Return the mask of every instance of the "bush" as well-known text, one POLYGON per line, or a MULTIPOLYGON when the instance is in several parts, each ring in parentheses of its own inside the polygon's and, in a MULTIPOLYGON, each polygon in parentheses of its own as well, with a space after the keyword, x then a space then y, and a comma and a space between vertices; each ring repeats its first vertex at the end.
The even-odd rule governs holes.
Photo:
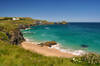
POLYGON ((6 41, 4 40, 8 41, 8 37, 4 32, 0 32, 0 40, 3 40, 6 41))
POLYGON ((100 64, 100 55, 94 53, 90 53, 85 55, 84 56, 78 57, 73 58, 72 61, 74 63, 78 63, 85 62, 89 64, 100 64))

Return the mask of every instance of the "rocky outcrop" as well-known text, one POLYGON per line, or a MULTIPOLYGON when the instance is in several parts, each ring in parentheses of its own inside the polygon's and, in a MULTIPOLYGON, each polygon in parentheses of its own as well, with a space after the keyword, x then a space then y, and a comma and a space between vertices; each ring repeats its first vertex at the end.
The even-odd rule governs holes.
POLYGON ((25 40, 23 36, 23 35, 19 29, 17 29, 15 30, 10 32, 10 35, 8 32, 7 35, 9 39, 11 44, 13 44, 17 45, 24 41, 25 40))
POLYGON ((22 33, 21 33, 20 29, 23 29, 28 28, 32 26, 35 26, 30 24, 28 25, 19 25, 19 27, 12 31, 9 32, 11 33, 6 33, 6 35, 7 35, 9 39, 11 44, 15 44, 16 45, 21 44, 21 42, 25 41, 25 40, 22 33))
POLYGON ((82 44, 81 47, 84 48, 88 48, 88 45, 82 44))
POLYGON ((44 46, 52 47, 50 46, 58 44, 54 41, 49 41, 47 42, 46 42, 38 44, 39 45, 43 47, 44 46))

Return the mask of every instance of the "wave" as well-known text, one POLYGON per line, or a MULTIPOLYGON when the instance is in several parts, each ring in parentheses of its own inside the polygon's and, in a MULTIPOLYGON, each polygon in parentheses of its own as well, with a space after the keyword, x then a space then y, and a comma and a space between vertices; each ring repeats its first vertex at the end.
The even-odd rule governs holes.
POLYGON ((24 34, 29 33, 36 33, 34 32, 26 31, 28 32, 23 32, 24 34))
MULTIPOLYGON (((67 53, 74 55, 79 56, 86 54, 87 52, 83 50, 79 50, 67 49, 62 48, 61 44, 59 43, 56 45, 51 46, 53 47, 47 47, 50 48, 54 48, 62 52, 67 53)), ((32 42, 34 44, 33 38, 32 41, 28 38, 25 37, 25 40, 28 42, 32 42)), ((35 40, 35 45, 37 43, 38 44, 42 42, 36 42, 35 40)))
POLYGON ((49 27, 45 27, 45 29, 51 29, 49 27))
POLYGON ((26 41, 29 42, 30 42, 30 39, 25 38, 26 41))
POLYGON ((46 36, 46 34, 41 34, 41 36, 46 36))
POLYGON ((58 45, 55 45, 49 48, 54 48, 61 51, 61 52, 68 53, 73 55, 80 56, 86 54, 87 52, 83 50, 79 50, 67 49, 61 48, 61 44, 56 44, 58 45))
POLYGON ((32 28, 27 28, 24 30, 28 30, 32 28))

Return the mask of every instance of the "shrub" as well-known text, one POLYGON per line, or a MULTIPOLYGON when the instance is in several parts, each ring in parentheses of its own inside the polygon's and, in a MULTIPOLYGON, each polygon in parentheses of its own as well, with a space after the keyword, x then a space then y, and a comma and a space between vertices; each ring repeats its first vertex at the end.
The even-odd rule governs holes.
POLYGON ((7 41, 8 40, 8 36, 3 32, 0 32, 0 40, 6 40, 7 41))
POLYGON ((94 53, 90 53, 85 55, 84 56, 78 57, 73 58, 72 61, 74 63, 78 63, 85 62, 89 64, 100 64, 100 55, 94 53))

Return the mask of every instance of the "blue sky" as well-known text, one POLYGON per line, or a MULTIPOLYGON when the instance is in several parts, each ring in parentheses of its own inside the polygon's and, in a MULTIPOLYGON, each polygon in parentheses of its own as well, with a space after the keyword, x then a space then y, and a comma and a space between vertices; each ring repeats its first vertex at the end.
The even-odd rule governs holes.
POLYGON ((100 0, 0 0, 0 17, 31 17, 35 19, 41 19, 51 21, 60 21, 65 20, 69 22, 100 22, 100 0))

